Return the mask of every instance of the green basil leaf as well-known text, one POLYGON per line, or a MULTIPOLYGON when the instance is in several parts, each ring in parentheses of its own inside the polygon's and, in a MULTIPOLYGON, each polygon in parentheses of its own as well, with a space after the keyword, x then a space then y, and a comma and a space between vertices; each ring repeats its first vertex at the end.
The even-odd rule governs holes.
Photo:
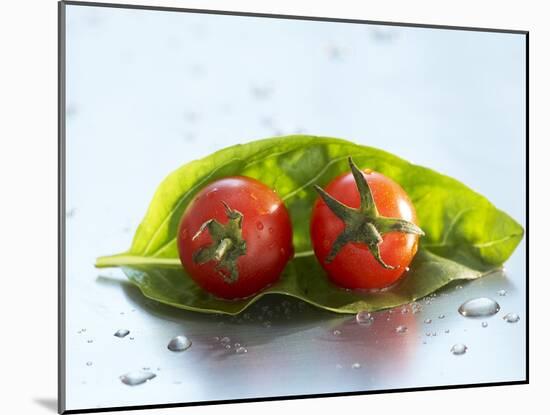
POLYGON ((502 264, 507 260, 523 237, 523 229, 516 221, 493 205, 485 198, 458 181, 427 168, 412 164, 385 151, 339 139, 298 135, 261 140, 226 148, 202 159, 188 163, 172 173, 160 184, 127 252, 97 259, 96 267, 121 266, 130 278, 146 296, 168 304, 197 311, 237 313, 261 296, 271 292, 295 296, 325 309, 341 312, 355 312, 361 309, 375 310, 405 303, 433 292, 453 280, 476 278, 502 264), (232 175, 241 175, 256 178, 277 191, 289 209, 293 224, 296 257, 289 264, 282 278, 270 288, 247 300, 231 301, 218 300, 200 290, 184 272, 180 265, 176 245, 177 226, 183 212, 196 193, 209 182, 232 175), (403 187, 415 205, 420 226, 427 235, 421 239, 421 247, 407 276, 398 285, 387 291, 369 294, 345 291, 331 285, 312 255, 309 234, 309 216, 317 195, 312 184, 324 185, 340 174, 348 171, 347 156, 352 156, 358 166, 378 171, 390 177, 403 187))
POLYGON ((223 300, 207 293, 197 286, 176 263, 163 265, 159 267, 137 266, 123 268, 130 281, 139 287, 145 296, 169 305, 184 309, 209 313, 217 313, 221 312, 234 315, 239 313, 264 295, 273 294, 281 294, 295 297, 321 308, 340 313, 356 313, 363 310, 374 311, 409 303, 425 296, 455 280, 474 279, 480 277, 482 273, 431 253, 422 249, 416 256, 406 276, 389 289, 378 292, 362 292, 358 290, 352 291, 337 287, 328 280, 314 256, 299 257, 289 263, 278 282, 255 296, 240 300, 223 300))

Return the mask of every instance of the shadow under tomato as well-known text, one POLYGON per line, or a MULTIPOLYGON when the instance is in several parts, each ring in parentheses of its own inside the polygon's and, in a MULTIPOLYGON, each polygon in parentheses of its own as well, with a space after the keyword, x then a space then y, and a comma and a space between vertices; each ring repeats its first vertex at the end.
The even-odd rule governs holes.
POLYGON ((145 297, 137 287, 128 282, 120 281, 122 290, 131 304, 136 307, 159 319, 180 324, 186 333, 192 334, 194 346, 200 346, 201 352, 209 358, 220 360, 235 355, 234 343, 239 342, 249 350, 266 345, 274 341, 321 326, 332 325, 348 317, 319 309, 292 297, 276 294, 270 294, 263 297, 236 316, 221 314, 207 314, 180 309, 163 304, 145 297), (231 349, 225 349, 224 344, 219 341, 225 336, 231 339, 231 349))

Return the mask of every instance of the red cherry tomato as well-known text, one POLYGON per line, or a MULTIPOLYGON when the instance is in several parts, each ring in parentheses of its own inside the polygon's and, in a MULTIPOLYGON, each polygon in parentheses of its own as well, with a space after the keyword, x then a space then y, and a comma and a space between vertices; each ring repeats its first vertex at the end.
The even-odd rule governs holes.
POLYGON ((254 294, 272 284, 278 279, 286 264, 293 255, 291 221, 284 203, 274 191, 262 183, 252 178, 238 176, 225 178, 211 183, 201 190, 194 198, 185 211, 180 222, 177 241, 179 254, 183 267, 195 282, 206 291, 225 299, 243 298, 254 294))
POLYGON ((340 286, 351 289, 379 289, 387 287, 396 282, 407 269, 417 251, 419 236, 424 234, 418 227, 415 209, 405 191, 394 181, 380 173, 368 170, 362 172, 356 169, 356 177, 351 173, 345 173, 330 182, 323 193, 321 188, 317 189, 322 197, 318 198, 313 209, 310 226, 310 234, 315 255, 327 273, 331 281, 340 286), (365 187, 364 210, 359 209, 362 205, 358 183, 360 176, 369 184, 365 187), (327 202, 331 203, 332 208, 328 206, 327 202))

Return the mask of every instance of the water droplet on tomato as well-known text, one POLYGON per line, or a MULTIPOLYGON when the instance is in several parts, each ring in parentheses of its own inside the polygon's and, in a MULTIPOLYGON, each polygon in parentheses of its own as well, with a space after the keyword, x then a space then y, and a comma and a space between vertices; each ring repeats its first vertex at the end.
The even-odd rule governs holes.
POLYGON ((170 351, 177 352, 183 351, 188 349, 192 344, 192 342, 185 336, 180 335, 175 337, 170 340, 167 346, 167 347, 170 351))
POLYGON ((466 353, 467 349, 467 347, 463 344, 456 344, 452 346, 451 351, 454 355, 462 355, 466 353))
POLYGON ((275 230, 271 227, 268 228, 269 233, 273 233, 274 231, 275 230))
POLYGON ((514 313, 507 313, 503 318, 506 322, 511 323, 515 323, 519 321, 520 319, 519 315, 518 315, 514 313))
POLYGON ((500 305, 495 301, 489 298, 485 297, 482 297, 469 300, 464 303, 459 307, 458 312, 462 315, 466 317, 481 317, 490 316, 496 314, 500 309, 500 305))
POLYGON ((264 228, 264 226, 262 222, 258 221, 256 224, 257 229, 259 230, 263 230, 264 228))

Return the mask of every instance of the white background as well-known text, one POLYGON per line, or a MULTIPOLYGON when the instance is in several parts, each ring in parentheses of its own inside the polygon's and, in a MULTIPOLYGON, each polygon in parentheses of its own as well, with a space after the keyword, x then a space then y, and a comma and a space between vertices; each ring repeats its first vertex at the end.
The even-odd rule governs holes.
MULTIPOLYGON (((3 391, 1 405, 17 413, 52 413, 56 394, 57 340, 57 245, 57 139, 56 102, 57 80, 57 8, 54 0, 30 0, 3 4, 0 14, 0 48, 2 52, 0 70, 0 161, 2 192, 0 208, 1 256, 4 265, 1 307, 2 339, 0 343, 3 391)), ((546 122, 548 81, 542 77, 550 71, 547 55, 548 33, 543 11, 535 2, 473 1, 448 2, 402 1, 368 6, 362 3, 267 0, 262 2, 232 1, 180 1, 140 2, 151 4, 257 12, 487 27, 530 30, 531 120, 539 123, 531 123, 531 192, 530 225, 531 259, 544 257, 546 226, 540 218, 544 215, 545 160, 544 138, 549 136, 546 122), (537 181, 544 187, 535 191, 537 181)), ((427 414, 444 412, 452 414, 472 410, 477 413, 486 410, 499 414, 518 413, 546 393, 548 362, 546 321, 548 317, 545 297, 550 290, 544 264, 531 261, 531 306, 530 311, 531 339, 531 385, 521 386, 306 400, 151 411, 141 413, 174 413, 213 414, 218 412, 246 414, 283 411, 315 411, 323 413, 356 409, 372 412, 418 411, 427 414)))

